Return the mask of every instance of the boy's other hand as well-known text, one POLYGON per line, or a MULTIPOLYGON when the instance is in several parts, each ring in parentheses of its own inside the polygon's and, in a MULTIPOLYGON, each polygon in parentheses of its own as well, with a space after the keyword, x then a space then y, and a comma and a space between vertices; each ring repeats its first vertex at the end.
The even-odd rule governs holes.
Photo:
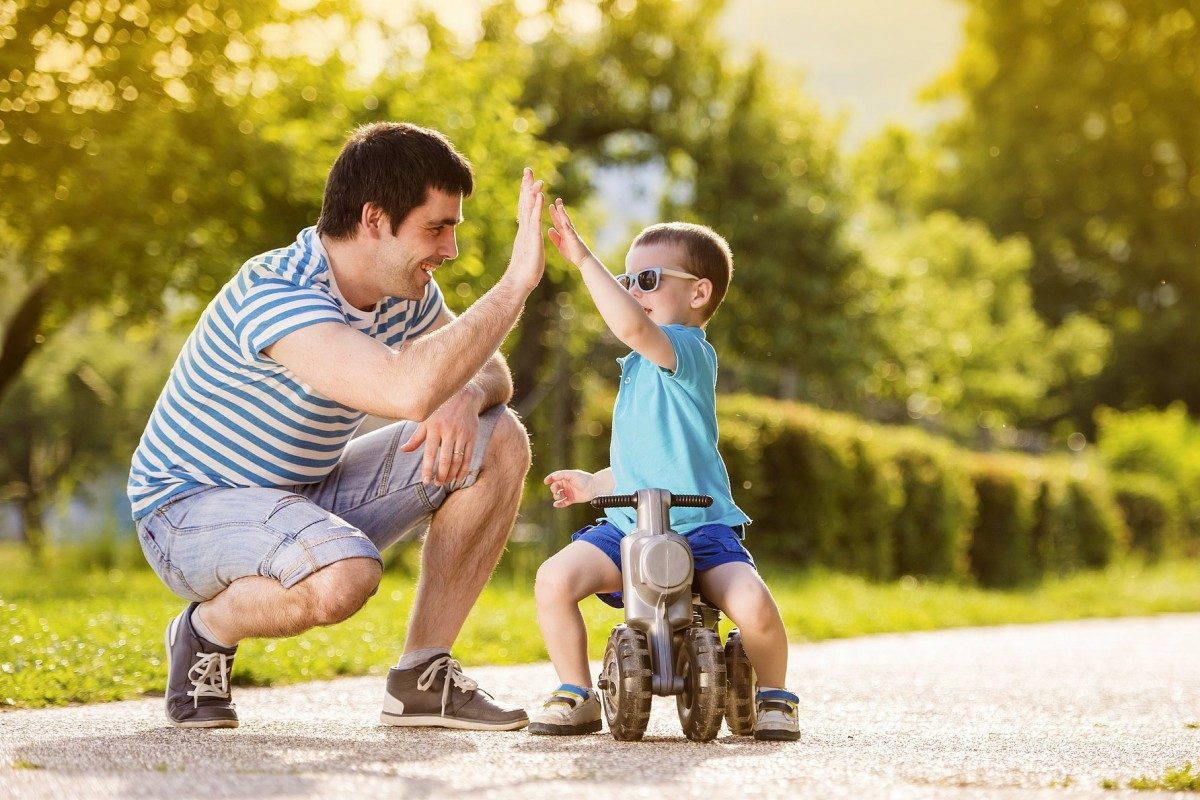
POLYGON ((544 478, 544 483, 549 485, 553 496, 555 508, 563 508, 575 503, 590 502, 595 496, 593 474, 580 470, 563 470, 554 472, 544 478))
POLYGON ((551 241, 563 256, 573 265, 577 267, 581 266, 586 259, 595 257, 576 231, 567 213, 562 198, 558 198, 550 205, 550 215, 553 226, 547 232, 551 241))

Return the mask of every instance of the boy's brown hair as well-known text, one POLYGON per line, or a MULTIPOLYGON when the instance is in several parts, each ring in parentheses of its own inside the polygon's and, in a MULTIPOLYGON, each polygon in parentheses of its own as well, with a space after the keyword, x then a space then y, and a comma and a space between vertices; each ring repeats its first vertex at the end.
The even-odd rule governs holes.
POLYGON ((641 245, 670 244, 679 246, 685 254, 685 262, 678 266, 691 274, 708 279, 712 284, 712 294, 707 304, 700 309, 706 323, 712 318, 725 296, 732 278, 733 266, 733 256, 727 241, 719 234, 707 226, 683 222, 665 222, 646 227, 633 241, 630 248, 641 245))

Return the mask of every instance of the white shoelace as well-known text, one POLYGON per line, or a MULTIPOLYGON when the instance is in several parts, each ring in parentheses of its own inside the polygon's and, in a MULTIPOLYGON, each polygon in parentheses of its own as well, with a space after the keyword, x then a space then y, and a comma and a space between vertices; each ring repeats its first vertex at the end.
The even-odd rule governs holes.
POLYGON ((478 689, 478 683, 462 673, 460 662, 447 655, 432 662, 425 670, 418 679, 416 688, 421 691, 426 691, 430 689, 439 671, 445 668, 446 672, 441 701, 441 715, 445 717, 445 711, 452 683, 456 687, 465 692, 471 692, 478 689))
POLYGON ((198 659, 189 671, 188 677, 195 688, 187 692, 188 696, 192 696, 194 701, 194 707, 198 707, 198 702, 201 697, 229 698, 228 679, 228 656, 222 653, 207 653, 197 652, 198 659))

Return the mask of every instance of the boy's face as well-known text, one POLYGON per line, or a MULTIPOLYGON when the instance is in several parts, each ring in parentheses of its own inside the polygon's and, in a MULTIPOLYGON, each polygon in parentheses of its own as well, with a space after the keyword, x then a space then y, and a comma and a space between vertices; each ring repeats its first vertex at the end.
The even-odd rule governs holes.
MULTIPOLYGON (((701 311, 711 291, 711 282, 706 279, 693 280, 664 273, 660 275, 658 287, 651 291, 643 291, 634 279, 629 290, 653 322, 660 326, 679 324, 698 326, 705 322, 701 311)), ((625 273, 632 276, 643 270, 656 266, 687 273, 685 254, 680 246, 668 242, 633 246, 627 255, 625 265, 625 273)))

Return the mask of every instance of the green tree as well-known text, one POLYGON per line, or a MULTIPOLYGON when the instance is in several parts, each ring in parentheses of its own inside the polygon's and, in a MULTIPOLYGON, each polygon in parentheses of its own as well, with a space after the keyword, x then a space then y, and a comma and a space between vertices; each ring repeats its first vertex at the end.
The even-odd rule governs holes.
POLYGON ((1074 415, 1086 420, 1095 401, 1129 408, 1181 399, 1200 409, 1200 368, 1191 354, 1200 348, 1200 329, 1193 323, 1200 308, 1200 274, 1194 263, 1200 232, 1200 139, 1196 133, 1196 109, 1200 103, 1200 34, 1195 3, 1178 0, 1092 0, 1087 2, 968 0, 967 41, 953 70, 933 89, 932 96, 960 101, 963 113, 943 130, 945 148, 953 163, 939 200, 964 215, 984 219, 998 237, 1024 233, 1034 250, 1031 278, 1036 308, 1052 325, 1083 311, 1114 330, 1113 356, 1093 391, 1082 393, 1074 415))
MULTIPOLYGON (((681 218, 711 225, 730 240, 738 267, 732 291, 708 333, 722 354, 732 383, 829 402, 844 402, 856 394, 860 324, 846 315, 847 279, 858 263, 840 240, 845 211, 836 150, 837 131, 796 88, 795 78, 759 56, 739 64, 712 25, 724 6, 721 0, 682 2, 643 0, 637 3, 603 2, 598 5, 602 24, 593 32, 579 34, 551 7, 551 32, 533 46, 534 60, 522 100, 545 122, 544 138, 571 148, 572 162, 564 170, 566 187, 581 190, 600 166, 644 164, 664 175, 668 186, 661 204, 662 218, 681 218)), ((542 301, 552 306, 555 288, 547 288, 542 301)))
POLYGON ((1102 328, 1079 317, 1060 329, 1068 349, 1033 311, 1027 279, 1031 256, 1028 244, 1018 236, 997 242, 982 223, 965 221, 947 212, 937 212, 919 221, 894 227, 888 223, 876 224, 865 236, 864 247, 871 270, 871 282, 861 297, 880 333, 880 356, 866 385, 871 396, 885 405, 884 417, 927 419, 960 436, 969 436, 979 427, 996 428, 1038 421, 1047 410, 1045 398, 1064 388, 1059 381, 1071 381, 1102 365, 1107 339, 1102 328))
POLYGON ((1088 316, 1076 313, 1056 328, 1049 328, 1034 310, 1029 283, 1032 251, 1024 236, 1014 235, 998 241, 982 222, 963 219, 950 212, 925 210, 943 178, 932 144, 894 125, 866 143, 850 162, 856 196, 856 234, 868 266, 854 296, 876 333, 871 376, 866 383, 873 416, 896 420, 918 419, 964 438, 973 438, 976 431, 1019 425, 1045 429, 1069 414, 1072 397, 1103 368, 1109 352, 1110 333, 1088 316))
POLYGON ((82 311, 101 304, 131 322, 160 307, 164 290, 208 296, 240 260, 295 228, 311 205, 297 206, 288 191, 288 152, 283 142, 256 135, 257 119, 270 116, 269 93, 278 86, 282 60, 265 55, 272 49, 263 32, 289 18, 273 3, 225 2, 30 2, 20 0, 0 6, 0 231, 13 262, 8 282, 24 294, 4 320, 0 350, 0 396, 13 384, 33 350, 82 311))
POLYGON ((159 324, 115 326, 112 316, 97 312, 75 320, 59 331, 55 346, 41 349, 31 358, 31 367, 12 386, 0 413, 0 500, 15 503, 20 513, 23 539, 36 556, 41 554, 47 539, 42 515, 55 501, 70 496, 79 485, 103 469, 127 463, 160 387, 159 379, 173 360, 181 339, 159 324))

